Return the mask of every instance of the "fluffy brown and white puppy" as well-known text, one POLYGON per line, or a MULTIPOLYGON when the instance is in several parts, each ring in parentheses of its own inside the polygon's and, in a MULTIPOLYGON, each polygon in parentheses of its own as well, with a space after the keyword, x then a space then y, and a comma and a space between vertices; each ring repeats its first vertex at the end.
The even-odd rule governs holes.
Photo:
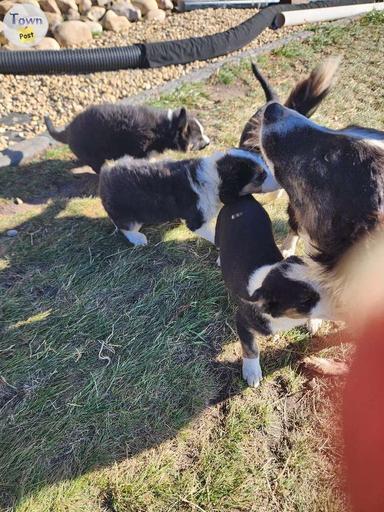
POLYGON ((336 311, 343 308, 340 298, 348 280, 348 274, 345 270, 344 257, 363 238, 369 248, 369 235, 383 227, 384 203, 384 132, 356 126, 350 126, 340 130, 330 130, 275 102, 271 102, 258 113, 259 135, 255 141, 276 179, 286 191, 299 227, 299 234, 304 239, 306 252, 312 273, 316 279, 331 291, 336 311))
POLYGON ((107 164, 102 167, 100 175, 100 195, 104 207, 110 218, 133 245, 145 245, 147 241, 145 235, 138 232, 143 224, 155 224, 182 218, 190 229, 214 244, 214 227, 212 223, 216 217, 223 203, 229 203, 236 200, 239 196, 255 192, 263 192, 276 189, 276 183, 260 156, 248 151, 237 149, 233 149, 226 152, 219 152, 209 157, 205 158, 176 161, 166 161, 152 162, 125 157, 115 162, 111 165, 107 164))
POLYGON ((232 297, 237 304, 236 321, 238 335, 242 346, 243 358, 243 376, 250 386, 257 387, 262 377, 259 353, 257 341, 260 337, 278 333, 310 322, 310 330, 315 330, 320 320, 328 317, 327 303, 318 286, 308 278, 308 268, 300 258, 293 256, 284 260, 275 243, 270 219, 266 211, 252 196, 248 195, 222 208, 219 214, 216 226, 215 242, 220 251, 221 269, 225 283, 232 297))
MULTIPOLYGON (((307 117, 311 117, 325 97, 328 95, 336 80, 336 74, 340 61, 340 57, 332 57, 327 59, 321 64, 312 70, 309 76, 297 83, 290 93, 285 102, 285 106, 294 110, 307 117)), ((298 228, 297 221, 294 216, 294 212, 290 205, 288 205, 288 214, 290 231, 283 245, 283 255, 286 257, 295 254, 298 238, 297 234, 298 228)), ((241 136, 239 146, 259 152, 259 148, 255 144, 255 137, 252 135, 257 127, 257 111, 249 120, 245 126, 241 136)), ((253 72, 263 89, 266 98, 266 102, 273 101, 281 102, 278 95, 254 63, 252 66, 253 72)), ((272 196, 274 200, 280 196, 280 192, 275 192, 272 196)))
POLYGON ((128 155, 137 158, 147 158, 157 153, 162 153, 166 150, 175 150, 185 152, 192 150, 200 150, 207 146, 210 142, 198 120, 187 112, 185 108, 174 110, 162 110, 154 108, 124 104, 110 104, 93 105, 74 118, 65 129, 60 131, 55 129, 49 117, 44 118, 49 134, 56 140, 68 144, 73 153, 85 164, 90 165, 97 174, 106 160, 115 159, 128 155))

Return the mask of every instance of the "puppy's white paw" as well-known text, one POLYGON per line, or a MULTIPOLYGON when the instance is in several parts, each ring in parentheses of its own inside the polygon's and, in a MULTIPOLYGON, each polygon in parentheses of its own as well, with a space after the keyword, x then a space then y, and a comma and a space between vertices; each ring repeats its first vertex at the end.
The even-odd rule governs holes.
POLYGON ((148 244, 148 241, 145 235, 139 232, 123 230, 121 230, 124 235, 133 245, 138 246, 143 246, 148 244))
POLYGON ((216 261, 217 266, 221 267, 221 264, 220 257, 219 255, 216 261))
POLYGON ((260 365, 260 361, 259 357, 255 358, 243 358, 242 374, 245 381, 247 381, 248 385, 255 388, 259 386, 262 379, 262 371, 260 365))
POLYGON ((295 249, 291 249, 291 248, 289 249, 283 249, 282 252, 283 258, 285 259, 287 258, 295 255, 295 249))
POLYGON ((322 325, 323 321, 322 319, 310 319, 307 324, 308 331, 313 335, 315 335, 320 329, 322 325))

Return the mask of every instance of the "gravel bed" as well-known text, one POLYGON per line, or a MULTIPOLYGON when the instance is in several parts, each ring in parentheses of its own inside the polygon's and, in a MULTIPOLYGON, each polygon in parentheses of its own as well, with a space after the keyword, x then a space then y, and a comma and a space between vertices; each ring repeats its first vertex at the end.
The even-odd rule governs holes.
MULTIPOLYGON (((94 103, 113 102, 152 88, 184 75, 192 70, 204 67, 207 62, 197 62, 187 65, 172 66, 150 70, 130 70, 96 73, 89 75, 26 76, 0 75, 0 150, 12 144, 12 134, 18 133, 16 139, 27 138, 44 131, 43 115, 48 114, 57 125, 64 125, 87 106, 94 103), (12 113, 27 114, 30 120, 22 123, 15 122, 11 127, 3 124, 1 119, 12 113)), ((170 14, 163 24, 137 22, 131 24, 128 32, 119 34, 108 32, 93 40, 92 47, 129 45, 134 43, 175 39, 212 34, 223 31, 240 23, 257 12, 253 9, 209 9, 185 13, 170 14)), ((278 31, 266 30, 255 40, 243 50, 257 47, 302 29, 302 27, 289 27, 278 31)), ((215 62, 225 57, 210 61, 215 62)))

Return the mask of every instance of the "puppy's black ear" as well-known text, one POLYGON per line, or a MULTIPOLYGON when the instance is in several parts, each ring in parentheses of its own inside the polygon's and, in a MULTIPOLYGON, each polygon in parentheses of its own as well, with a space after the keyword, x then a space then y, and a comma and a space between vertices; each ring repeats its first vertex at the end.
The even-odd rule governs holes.
POLYGON ((297 309, 301 312, 308 313, 314 308, 320 299, 319 293, 313 288, 305 283, 305 291, 301 294, 300 298, 300 302, 297 309))
POLYGON ((261 286, 260 288, 256 289, 250 297, 249 300, 251 302, 260 302, 263 298, 263 294, 261 286))
POLYGON ((255 174, 255 164, 245 158, 234 157, 230 155, 226 155, 218 161, 217 166, 218 174, 221 179, 221 183, 219 189, 219 195, 220 201, 224 204, 228 204, 237 200, 239 197, 241 191, 246 185, 250 183, 255 174))
POLYGON ((180 110, 180 112, 177 119, 177 127, 178 131, 182 132, 186 130, 188 123, 187 116, 187 112, 185 108, 183 106, 180 110))

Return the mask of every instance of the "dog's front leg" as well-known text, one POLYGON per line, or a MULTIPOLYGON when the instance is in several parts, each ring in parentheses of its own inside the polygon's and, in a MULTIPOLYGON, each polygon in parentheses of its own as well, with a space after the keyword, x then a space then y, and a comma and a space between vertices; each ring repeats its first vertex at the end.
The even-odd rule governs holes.
POLYGON ((239 311, 236 313, 236 325, 242 348, 243 357, 242 372, 243 378, 247 381, 248 385, 255 388, 259 386, 262 379, 262 372, 260 364, 259 350, 257 343, 257 334, 255 330, 250 327, 239 311))
POLYGON ((192 230, 194 231, 194 232, 200 236, 213 244, 215 243, 215 223, 214 221, 210 221, 203 224, 202 224, 200 228, 192 230))
POLYGON ((124 229, 120 228, 120 230, 127 239, 130 242, 135 246, 140 246, 147 245, 148 242, 146 236, 142 233, 139 232, 140 228, 141 228, 142 224, 136 223, 131 223, 128 227, 130 228, 128 229, 124 229))
POLYGON ((296 247, 299 239, 298 235, 297 235, 291 230, 284 241, 282 247, 282 253, 285 259, 286 258, 295 255, 296 251, 296 247))

